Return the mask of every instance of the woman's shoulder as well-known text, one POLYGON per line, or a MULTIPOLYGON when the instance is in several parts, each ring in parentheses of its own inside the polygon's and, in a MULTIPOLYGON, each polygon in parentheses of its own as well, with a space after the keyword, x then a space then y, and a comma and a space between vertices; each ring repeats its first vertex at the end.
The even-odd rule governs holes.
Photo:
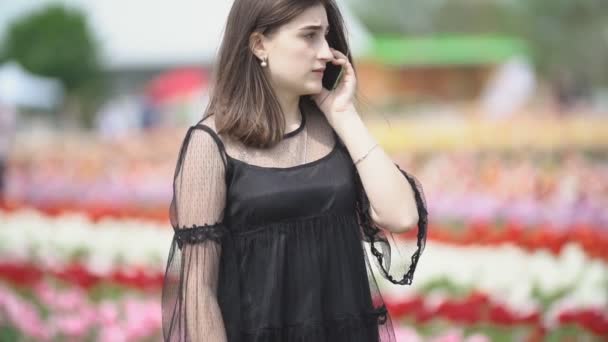
POLYGON ((189 127, 187 135, 183 144, 189 146, 189 150, 193 148, 197 150, 216 151, 223 155, 225 150, 223 139, 217 132, 213 115, 209 115, 204 117, 195 124, 189 127))
POLYGON ((210 135, 211 135, 218 145, 220 145, 221 149, 225 152, 231 151, 235 149, 241 149, 244 145, 240 142, 227 134, 223 133, 218 133, 216 122, 216 115, 213 113, 207 114, 193 127, 199 129, 204 130, 210 135))
POLYGON ((211 114, 207 114, 194 125, 193 124, 192 128, 197 129, 201 129, 209 131, 214 134, 218 136, 215 121, 215 115, 211 114))
POLYGON ((205 132, 215 140, 219 144, 225 144, 225 138, 223 134, 219 134, 216 127, 215 119, 215 115, 211 114, 206 115, 194 125, 190 127, 192 129, 205 132))

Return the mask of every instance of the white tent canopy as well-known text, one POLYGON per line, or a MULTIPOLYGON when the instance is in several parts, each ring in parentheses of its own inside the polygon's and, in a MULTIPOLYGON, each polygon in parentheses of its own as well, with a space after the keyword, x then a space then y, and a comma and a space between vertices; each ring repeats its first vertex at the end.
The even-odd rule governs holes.
POLYGON ((13 107, 29 107, 50 110, 55 108, 62 100, 64 91, 61 82, 56 79, 34 75, 26 71, 18 63, 10 61, 0 66, 0 104, 7 105, 13 107))
MULTIPOLYGON (((216 0, 212 1, 196 0, 155 1, 143 0, 108 0, 100 1, 78 0, 61 0, 64 4, 82 9, 88 15, 93 29, 102 47, 104 64, 107 69, 124 69, 134 67, 152 67, 168 65, 193 64, 206 64, 211 63, 217 51, 227 16, 233 0, 216 0)), ((370 37, 369 33, 349 10, 343 0, 338 2, 343 12, 350 35, 349 39, 355 56, 360 55, 368 48, 370 37)), ((14 16, 56 1, 46 0, 23 0, 9 3, 1 6, 20 6, 21 10, 13 8, 12 12, 14 16)), ((7 23, 0 17, 0 25, 7 23)))

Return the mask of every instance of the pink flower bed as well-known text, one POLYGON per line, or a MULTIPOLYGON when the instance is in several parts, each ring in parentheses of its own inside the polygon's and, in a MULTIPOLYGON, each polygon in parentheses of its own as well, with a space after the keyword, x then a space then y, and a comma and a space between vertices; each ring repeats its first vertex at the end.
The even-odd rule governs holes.
POLYGON ((33 287, 32 292, 33 301, 29 301, 17 295, 14 290, 6 286, 0 286, 0 317, 5 317, 0 323, 0 327, 7 325, 15 328, 25 337, 40 341, 67 340, 80 340, 95 335, 95 340, 106 342, 136 341, 146 338, 161 340, 161 314, 160 305, 157 296, 149 298, 141 298, 127 295, 118 300, 111 300, 105 299, 95 303, 90 299, 87 292, 77 287, 70 287, 59 290, 47 282, 41 281, 33 287), (40 307, 44 308, 42 315, 40 307))

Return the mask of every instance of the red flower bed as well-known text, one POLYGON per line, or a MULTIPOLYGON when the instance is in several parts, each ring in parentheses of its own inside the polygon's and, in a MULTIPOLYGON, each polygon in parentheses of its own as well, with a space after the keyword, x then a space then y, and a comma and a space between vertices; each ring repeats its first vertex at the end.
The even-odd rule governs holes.
MULTIPOLYGON (((503 305, 494 301, 488 296, 479 292, 472 292, 467 297, 459 299, 447 299, 437 305, 428 305, 428 298, 418 296, 404 300, 396 301, 386 300, 387 307, 393 318, 398 319, 412 318, 416 324, 424 324, 435 319, 444 319, 462 326, 471 326, 482 323, 489 323, 493 325, 505 327, 527 326, 534 329, 535 333, 544 334, 552 329, 544 325, 541 312, 535 311, 524 313, 518 313, 503 305)), ((577 325, 583 329, 599 336, 606 336, 608 332, 608 313, 590 309, 583 310, 569 310, 558 315, 558 325, 563 326, 573 324, 577 325)))
MULTIPOLYGON (((608 261, 608 228, 594 227, 586 225, 575 225, 565 229, 555 229, 548 225, 544 225, 532 227, 525 227, 517 223, 510 223, 504 226, 498 226, 488 223, 472 223, 464 229, 453 229, 437 224, 430 224, 428 230, 428 239, 439 242, 462 246, 482 245, 489 246, 494 246, 507 243, 513 244, 528 251, 532 251, 540 249, 547 249, 554 254, 559 254, 566 244, 571 243, 579 244, 588 256, 608 261)), ((415 239, 416 230, 400 235, 406 239, 415 239)))
POLYGON ((0 278, 16 285, 25 287, 32 286, 40 281, 46 276, 51 276, 71 284, 87 289, 100 284, 107 283, 120 285, 144 291, 154 291, 158 290, 162 287, 163 279, 163 273, 152 274, 140 268, 133 268, 127 271, 123 270, 115 270, 105 276, 94 274, 87 270, 83 265, 76 263, 68 265, 64 268, 56 270, 43 269, 37 265, 20 263, 0 262, 0 278))

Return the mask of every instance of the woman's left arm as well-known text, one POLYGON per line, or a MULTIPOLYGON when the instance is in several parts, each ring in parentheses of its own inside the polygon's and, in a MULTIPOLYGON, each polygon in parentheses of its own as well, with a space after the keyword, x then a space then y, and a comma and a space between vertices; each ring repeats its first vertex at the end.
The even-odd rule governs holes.
POLYGON ((368 155, 356 165, 363 187, 370 203, 370 217, 379 226, 394 233, 404 232, 416 226, 418 219, 418 212, 413 189, 408 181, 380 145, 369 151, 377 142, 367 128, 357 112, 353 110, 337 116, 332 125, 346 147, 354 162, 370 151, 368 155))
MULTIPOLYGON (((417 225, 419 216, 414 192, 408 181, 381 147, 377 146, 360 162, 356 166, 364 189, 370 204, 370 218, 379 226, 394 233, 401 233, 417 225)), ((334 90, 322 89, 320 93, 313 96, 313 98, 345 145, 354 161, 365 155, 376 143, 354 107, 353 102, 357 81, 354 69, 349 58, 338 50, 330 49, 335 56, 331 63, 342 66, 343 76, 334 90)))

